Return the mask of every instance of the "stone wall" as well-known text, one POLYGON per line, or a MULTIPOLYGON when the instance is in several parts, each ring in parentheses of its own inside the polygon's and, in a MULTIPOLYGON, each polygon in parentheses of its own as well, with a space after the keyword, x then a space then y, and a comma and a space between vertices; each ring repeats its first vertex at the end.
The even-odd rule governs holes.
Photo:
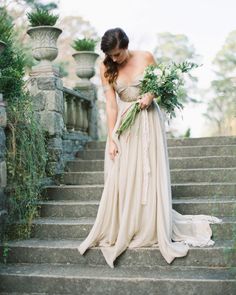
POLYGON ((97 126, 96 87, 92 84, 88 87, 81 90, 78 89, 74 90, 63 87, 63 84, 61 78, 56 76, 42 76, 42 74, 38 77, 34 74, 27 83, 27 87, 33 97, 34 107, 39 121, 46 132, 49 155, 49 160, 47 166, 47 173, 49 178, 62 173, 64 169, 67 160, 73 159, 76 155, 76 152, 83 149, 88 140, 98 140, 97 131, 97 126))
POLYGON ((47 146, 49 153, 49 160, 47 164, 47 172, 48 176, 52 176, 62 172, 64 168, 63 157, 62 135, 65 128, 63 117, 64 111, 63 86, 60 78, 55 76, 54 77, 42 76, 32 76, 27 83, 28 89, 33 97, 34 108, 39 121, 41 125, 45 131, 47 136, 47 146))

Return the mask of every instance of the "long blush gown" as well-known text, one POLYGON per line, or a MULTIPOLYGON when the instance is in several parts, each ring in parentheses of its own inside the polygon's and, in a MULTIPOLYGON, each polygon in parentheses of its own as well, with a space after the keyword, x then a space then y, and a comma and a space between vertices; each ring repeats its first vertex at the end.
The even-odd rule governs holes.
POLYGON ((219 218, 208 215, 182 215, 172 208, 172 201, 170 175, 165 128, 162 114, 157 104, 154 100, 149 107, 139 112, 133 125, 122 133, 119 138, 116 132, 122 121, 122 116, 134 102, 140 98, 140 80, 144 73, 135 77, 132 83, 128 85, 123 81, 117 80, 114 84, 118 99, 117 100, 119 109, 116 123, 112 133, 112 137, 118 148, 118 153, 113 160, 109 157, 108 148, 108 136, 106 143, 104 165, 104 187, 95 221, 91 230, 85 240, 79 245, 78 250, 81 255, 89 248, 99 246, 109 267, 114 268, 114 262, 119 255, 128 248, 145 247, 156 247, 169 265, 175 258, 185 256, 189 250, 189 245, 200 247, 214 245, 210 223, 218 223, 223 221, 219 218))

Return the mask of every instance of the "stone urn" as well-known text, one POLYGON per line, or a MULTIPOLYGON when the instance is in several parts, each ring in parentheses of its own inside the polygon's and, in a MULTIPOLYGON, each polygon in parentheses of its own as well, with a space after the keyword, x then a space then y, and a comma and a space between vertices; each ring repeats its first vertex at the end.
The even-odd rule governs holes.
POLYGON ((3 52, 6 46, 6 43, 0 40, 0 54, 3 52))
POLYGON ((31 28, 27 30, 27 34, 31 37, 32 41, 32 54, 35 59, 40 62, 36 66, 32 67, 32 71, 31 76, 43 74, 44 75, 55 76, 59 76, 59 70, 56 66, 52 64, 52 61, 56 59, 57 55, 58 55, 57 40, 62 31, 61 29, 56 27, 50 26, 37 26, 31 28))
POLYGON ((85 87, 90 86, 91 83, 90 83, 89 79, 93 77, 95 74, 95 63, 99 55, 99 54, 96 53, 92 51, 78 51, 72 55, 75 60, 77 66, 76 71, 77 76, 82 80, 79 83, 79 87, 85 87))

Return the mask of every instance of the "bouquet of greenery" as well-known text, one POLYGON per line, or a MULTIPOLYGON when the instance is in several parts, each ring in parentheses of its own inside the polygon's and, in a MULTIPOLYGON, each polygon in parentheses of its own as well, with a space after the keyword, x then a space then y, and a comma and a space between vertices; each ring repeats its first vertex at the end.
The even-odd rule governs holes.
MULTIPOLYGON (((167 65, 162 64, 154 65, 150 65, 145 68, 143 80, 142 78, 141 83, 141 88, 140 93, 143 94, 147 93, 151 93, 155 95, 155 100, 160 107, 172 118, 175 114, 175 108, 182 109, 183 107, 182 103, 178 100, 179 92, 181 87, 184 83, 183 74, 189 72, 190 70, 199 66, 195 63, 185 61, 181 63, 177 64, 173 62, 167 65)), ((122 132, 133 124, 136 116, 140 110, 139 103, 137 100, 130 108, 123 120, 121 125, 116 132, 120 135, 122 132)))

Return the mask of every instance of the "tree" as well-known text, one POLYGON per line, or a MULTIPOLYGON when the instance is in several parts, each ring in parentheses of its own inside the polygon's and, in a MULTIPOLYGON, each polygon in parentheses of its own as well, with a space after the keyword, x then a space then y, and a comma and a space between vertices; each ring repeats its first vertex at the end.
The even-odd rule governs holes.
POLYGON ((14 101, 16 97, 20 96, 21 90, 23 86, 24 82, 23 81, 24 74, 25 58, 24 53, 17 45, 16 47, 14 42, 16 34, 15 35, 14 28, 12 18, 8 14, 5 8, 0 7, 0 32, 1 40, 5 42, 7 46, 0 60, 0 69, 1 73, 0 86, 0 93, 3 92, 5 100, 10 101, 14 101))
POLYGON ((182 34, 173 34, 168 32, 165 32, 157 34, 157 38, 158 42, 156 47, 154 51, 154 53, 158 61, 162 62, 167 63, 173 60, 176 62, 181 62, 185 60, 186 59, 192 60, 196 59, 197 56, 195 52, 194 46, 189 43, 189 40, 187 36, 182 34))
POLYGON ((75 62, 72 56, 73 53, 75 52, 71 45, 74 39, 83 37, 94 38, 98 38, 98 35, 94 27, 92 27, 89 21, 85 20, 79 16, 69 16, 64 18, 60 21, 58 25, 63 31, 63 33, 58 40, 58 47, 59 51, 58 60, 57 64, 61 67, 61 73, 64 77, 63 82, 69 87, 73 87, 78 79, 75 73, 75 62), (63 75, 64 71, 65 75, 63 75))
MULTIPOLYGON (((174 34, 167 32, 157 33, 157 45, 154 50, 154 54, 157 61, 157 63, 162 63, 167 64, 173 61, 174 62, 178 63, 182 62, 186 60, 194 62, 199 63, 201 55, 197 55, 194 47, 190 42, 187 36, 183 34, 174 34)), ((180 100, 183 102, 191 101, 192 102, 200 102, 194 97, 197 91, 196 87, 198 80, 197 76, 193 76, 190 71, 186 76, 185 81, 186 85, 181 94, 180 100)))
POLYGON ((232 132, 232 124, 235 123, 235 105, 236 95, 235 86, 234 82, 232 78, 235 78, 236 56, 236 30, 229 33, 220 51, 216 55, 213 61, 215 76, 216 74, 216 79, 211 82, 212 94, 212 98, 208 100, 208 105, 206 113, 204 115, 210 123, 212 123, 214 128, 213 133, 218 135, 231 134, 232 132))
MULTIPOLYGON (((157 44, 154 50, 154 55, 156 59, 157 63, 161 63, 168 64, 172 62, 178 63, 182 62, 186 60, 192 62, 194 62, 200 65, 201 56, 197 54, 195 48, 190 42, 187 36, 183 34, 175 34, 168 32, 157 33, 157 44)), ((198 89, 197 86, 198 78, 192 74, 192 71, 184 75, 184 80, 185 84, 182 88, 178 98, 185 106, 183 112, 187 111, 187 108, 191 109, 190 103, 196 104, 197 103, 202 103, 201 89, 198 89)), ((176 111, 176 117, 168 121, 168 126, 166 126, 169 133, 176 136, 183 136, 180 131, 182 123, 183 117, 180 111, 176 111)))

